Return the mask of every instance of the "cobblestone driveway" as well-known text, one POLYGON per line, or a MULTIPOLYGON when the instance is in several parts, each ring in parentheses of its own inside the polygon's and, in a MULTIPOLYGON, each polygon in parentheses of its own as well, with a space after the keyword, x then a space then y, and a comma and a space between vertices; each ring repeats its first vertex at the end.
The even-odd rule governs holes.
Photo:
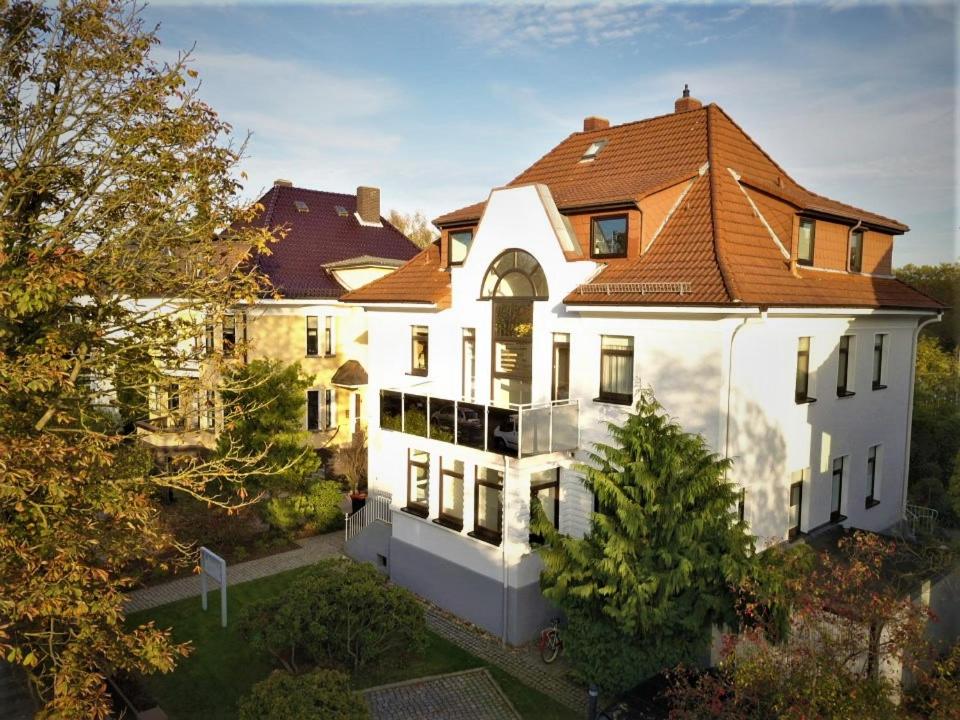
POLYGON ((481 668, 462 672, 424 678, 372 688, 363 692, 371 713, 373 720, 520 720, 520 716, 487 670, 481 668))

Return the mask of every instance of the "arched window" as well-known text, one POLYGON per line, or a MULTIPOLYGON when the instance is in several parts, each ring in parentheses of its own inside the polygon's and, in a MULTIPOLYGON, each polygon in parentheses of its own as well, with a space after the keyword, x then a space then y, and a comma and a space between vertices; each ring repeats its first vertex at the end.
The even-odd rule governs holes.
POLYGON ((546 277, 540 265, 532 255, 523 250, 513 249, 504 252, 493 261, 488 269, 483 281, 480 295, 481 299, 500 298, 521 298, 539 300, 548 299, 548 291, 546 277))

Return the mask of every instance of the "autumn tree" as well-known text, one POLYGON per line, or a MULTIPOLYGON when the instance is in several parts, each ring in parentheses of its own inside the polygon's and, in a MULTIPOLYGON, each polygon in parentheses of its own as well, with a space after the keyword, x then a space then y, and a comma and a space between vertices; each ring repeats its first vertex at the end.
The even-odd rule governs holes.
POLYGON ((940 322, 927 325, 921 333, 925 336, 938 338, 944 348, 956 355, 960 350, 960 312, 956 311, 960 303, 960 261, 935 265, 917 265, 909 264, 899 268, 895 271, 897 278, 939 300, 948 306, 940 322))
POLYGON ((395 209, 390 211, 388 219, 389 223, 399 230, 420 248, 425 248, 437 239, 438 233, 422 211, 406 214, 395 209))
POLYGON ((612 442, 593 446, 588 463, 580 467, 586 488, 596 497, 597 511, 593 513, 588 534, 581 539, 560 535, 537 509, 533 531, 545 537, 541 583, 544 595, 566 612, 565 648, 582 678, 612 692, 627 689, 662 669, 697 659, 708 649, 712 626, 735 622, 735 588, 749 571, 753 548, 746 526, 736 516, 738 493, 725 476, 731 462, 711 453, 702 436, 687 433, 667 415, 649 392, 645 392, 622 424, 607 424, 612 442))
POLYGON ((260 295, 264 289, 242 260, 250 251, 266 251, 267 230, 241 229, 253 210, 237 206, 237 165, 242 149, 229 139, 230 128, 196 96, 196 83, 186 55, 165 65, 151 58, 157 34, 144 26, 136 3, 123 0, 21 0, 0 5, 0 116, 0 528, 0 656, 27 671, 43 704, 41 718, 105 718, 105 676, 114 671, 169 671, 186 649, 154 626, 125 627, 123 591, 134 581, 129 568, 149 566, 167 545, 149 497, 162 489, 175 489, 224 506, 245 502, 238 493, 244 463, 255 465, 261 458, 236 447, 219 457, 152 473, 127 431, 143 415, 153 389, 175 377, 183 389, 194 383, 203 350, 203 322, 260 295))

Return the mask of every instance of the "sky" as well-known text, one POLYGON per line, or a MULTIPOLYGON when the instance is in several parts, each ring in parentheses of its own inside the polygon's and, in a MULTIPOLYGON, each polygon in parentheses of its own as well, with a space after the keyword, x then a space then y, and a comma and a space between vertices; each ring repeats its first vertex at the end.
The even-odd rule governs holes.
POLYGON ((239 2, 229 4, 160 0, 147 7, 144 18, 159 25, 161 60, 193 47, 191 64, 201 77, 200 93, 243 138, 248 132, 245 195, 253 200, 277 178, 291 179, 298 186, 349 193, 361 184, 381 187, 383 210, 424 211, 429 217, 485 199, 490 189, 505 184, 594 115, 620 123, 668 113, 686 82, 695 98, 719 104, 796 180, 815 192, 898 219, 913 229, 895 244, 894 264, 943 262, 960 258, 956 85, 958 19, 955 5, 894 4, 865 6, 843 0, 827 5, 741 5, 513 4, 459 5, 445 1, 428 5, 368 4, 349 6, 239 2))

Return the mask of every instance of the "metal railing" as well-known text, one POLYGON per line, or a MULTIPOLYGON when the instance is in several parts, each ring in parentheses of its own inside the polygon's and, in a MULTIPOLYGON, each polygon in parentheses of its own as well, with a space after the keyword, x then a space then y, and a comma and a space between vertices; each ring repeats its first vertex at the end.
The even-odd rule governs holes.
POLYGON ((907 504, 906 509, 905 518, 911 534, 915 536, 919 534, 932 534, 937 525, 938 517, 938 511, 932 508, 925 507, 911 504, 907 504))
POLYGON ((379 494, 371 494, 367 499, 363 507, 353 514, 345 514, 345 542, 349 541, 360 534, 368 525, 377 520, 391 524, 390 496, 379 494))
POLYGON ((536 404, 512 404, 508 407, 447 399, 409 390, 385 389, 380 392, 380 428, 518 458, 553 452, 576 450, 580 445, 579 400, 565 400, 536 404))

